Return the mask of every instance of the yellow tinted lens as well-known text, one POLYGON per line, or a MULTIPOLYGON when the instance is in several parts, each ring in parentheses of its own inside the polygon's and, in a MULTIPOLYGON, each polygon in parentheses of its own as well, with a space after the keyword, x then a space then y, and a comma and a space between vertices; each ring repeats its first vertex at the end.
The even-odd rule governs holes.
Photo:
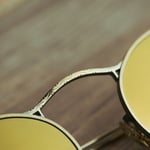
POLYGON ((44 121, 36 119, 26 118, 24 117, 20 118, 15 117, 17 118, 12 117, 14 118, 9 118, 1 119, 0 122, 0 149, 3 150, 77 150, 76 146, 75 146, 69 138, 62 132, 54 126, 44 121))
POLYGON ((148 35, 143 38, 142 38, 140 42, 137 43, 134 48, 129 51, 127 58, 123 67, 122 80, 122 84, 123 94, 127 105, 129 109, 133 115, 139 122, 145 128, 150 131, 150 35, 148 35))

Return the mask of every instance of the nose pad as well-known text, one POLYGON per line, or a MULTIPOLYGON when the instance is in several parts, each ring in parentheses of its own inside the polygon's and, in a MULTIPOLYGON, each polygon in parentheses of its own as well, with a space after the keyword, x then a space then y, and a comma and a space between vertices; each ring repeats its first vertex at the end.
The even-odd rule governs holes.
POLYGON ((121 123, 121 127, 124 131, 125 134, 132 139, 133 139, 139 143, 140 143, 145 146, 148 147, 150 147, 150 139, 148 135, 143 132, 142 131, 138 125, 132 117, 127 114, 123 117, 124 123, 121 123))
POLYGON ((123 117, 123 121, 119 123, 117 127, 108 131, 96 138, 90 141, 82 146, 82 150, 99 150, 103 147, 115 141, 116 141, 121 138, 121 137, 126 136, 135 141, 143 145, 148 148, 150 148, 150 140, 149 136, 142 132, 137 126, 129 115, 126 115, 123 117))
POLYGON ((125 135, 125 133, 121 126, 119 124, 118 127, 115 128, 111 130, 106 132, 106 133, 103 134, 98 137, 97 137, 94 139, 83 145, 82 148, 84 150, 98 150, 108 144, 114 141, 115 141, 125 135))

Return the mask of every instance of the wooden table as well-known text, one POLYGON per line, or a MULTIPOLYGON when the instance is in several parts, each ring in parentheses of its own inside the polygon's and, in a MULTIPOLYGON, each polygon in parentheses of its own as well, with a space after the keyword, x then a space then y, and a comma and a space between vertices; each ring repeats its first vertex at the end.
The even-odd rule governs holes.
MULTIPOLYGON (((23 112, 32 108, 46 92, 50 88, 58 81, 69 74, 82 69, 97 67, 104 67, 114 65, 123 59, 124 55, 132 44, 139 36, 150 28, 150 0, 109 0, 105 1, 99 0, 60 0, 34 0, 30 1, 18 0, 1 1, 0 10, 0 83, 0 113, 23 112)), ((65 87, 53 98, 53 102, 47 104, 44 110, 45 116, 59 123, 65 128, 78 140, 81 145, 107 130, 116 126, 121 120, 125 113, 120 103, 117 91, 117 85, 111 76, 95 76, 78 80, 65 87)), ((124 150, 128 149, 137 150, 147 149, 128 138, 125 137, 103 148, 107 150, 109 149, 114 150, 119 149, 124 150)))

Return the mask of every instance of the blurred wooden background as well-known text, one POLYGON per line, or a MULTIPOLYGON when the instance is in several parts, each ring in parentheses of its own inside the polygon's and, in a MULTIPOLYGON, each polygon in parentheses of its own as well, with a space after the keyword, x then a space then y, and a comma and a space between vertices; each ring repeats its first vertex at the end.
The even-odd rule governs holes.
MULTIPOLYGON (((2 0, 0 3, 0 113, 23 112, 30 109, 34 106, 50 87, 65 76, 73 72, 83 69, 95 67, 104 67, 113 65, 122 60, 129 47, 139 36, 150 28, 150 1, 148 0, 85 0, 33 0, 29 1, 21 0, 2 0)), ((63 89, 53 98, 53 102, 47 104, 44 111, 47 117, 59 123, 65 128, 78 140, 81 145, 94 137, 118 124, 125 113, 119 101, 116 84, 111 76, 96 76, 82 79, 72 83, 63 89)), ((143 150, 144 148, 135 142, 127 138, 123 138, 116 142, 109 145, 102 149, 111 150, 122 149, 143 150)))

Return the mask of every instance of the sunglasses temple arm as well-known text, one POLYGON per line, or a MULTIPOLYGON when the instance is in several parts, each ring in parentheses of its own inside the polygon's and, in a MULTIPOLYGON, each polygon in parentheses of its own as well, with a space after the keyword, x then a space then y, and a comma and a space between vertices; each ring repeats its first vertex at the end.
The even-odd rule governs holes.
POLYGON ((77 79, 88 76, 99 75, 111 73, 118 79, 119 77, 118 73, 116 72, 120 69, 122 62, 121 62, 116 65, 111 67, 101 68, 95 68, 84 70, 79 71, 72 74, 68 76, 67 76, 59 82, 51 89, 47 92, 37 105, 30 111, 26 112, 28 113, 31 114, 35 114, 39 113, 38 114, 43 116, 42 112, 41 110, 52 97, 63 87, 69 83, 77 79))
POLYGON ((82 146, 82 150, 100 150, 100 148, 116 140, 125 135, 124 130, 120 127, 122 126, 117 126, 119 127, 115 128, 112 130, 92 140, 82 146))

